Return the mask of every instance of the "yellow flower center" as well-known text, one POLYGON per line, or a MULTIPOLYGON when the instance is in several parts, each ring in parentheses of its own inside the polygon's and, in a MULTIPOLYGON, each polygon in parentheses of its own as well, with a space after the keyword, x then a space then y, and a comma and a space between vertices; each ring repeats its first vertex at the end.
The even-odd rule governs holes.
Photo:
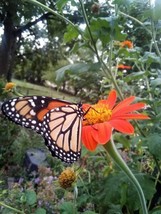
POLYGON ((101 123, 107 121, 111 118, 112 113, 111 108, 110 110, 107 104, 97 103, 99 104, 92 105, 89 110, 87 108, 86 110, 87 112, 85 114, 83 123, 84 127, 86 125, 92 125, 97 123, 101 123))

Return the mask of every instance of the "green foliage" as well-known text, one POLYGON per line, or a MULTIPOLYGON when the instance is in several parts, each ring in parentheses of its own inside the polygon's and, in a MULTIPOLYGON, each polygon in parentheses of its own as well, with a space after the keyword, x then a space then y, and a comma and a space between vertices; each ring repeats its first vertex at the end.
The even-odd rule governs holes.
POLYGON ((71 214, 76 213, 76 211, 74 203, 68 202, 63 202, 65 203, 61 204, 59 208, 61 213, 64 214, 71 214))
POLYGON ((26 198, 26 203, 31 206, 35 204, 37 200, 37 197, 35 192, 31 190, 27 190, 25 194, 26 198))
POLYGON ((158 133, 154 133, 154 134, 149 135, 147 141, 148 146, 149 150, 150 153, 156 158, 160 160, 161 160, 161 155, 160 157, 161 151, 161 143, 160 143, 161 141, 161 137, 158 133))
POLYGON ((67 32, 65 32, 64 37, 64 42, 69 43, 67 42, 71 42, 78 37, 79 33, 78 34, 78 30, 77 30, 72 26, 69 25, 67 28, 67 32))
MULTIPOLYGON (((100 98, 105 97, 111 88, 117 89, 120 100, 131 95, 136 96, 136 101, 144 101, 148 104, 143 111, 149 115, 150 121, 134 123, 135 131, 134 136, 129 136, 118 133, 113 134, 116 146, 124 160, 133 172, 142 187, 150 214, 156 214, 161 212, 160 191, 161 173, 161 92, 160 88, 161 82, 161 42, 160 35, 161 31, 160 22, 160 1, 157 0, 155 6, 151 7, 147 1, 138 1, 116 0, 112 2, 97 2, 97 11, 92 10, 93 2, 82 2, 59 0, 54 8, 53 1, 43 1, 65 18, 70 17, 73 24, 65 19, 60 20, 56 15, 46 22, 47 28, 33 27, 32 31, 36 38, 32 40, 27 37, 21 43, 22 50, 18 53, 15 61, 16 67, 15 77, 32 82, 43 83, 47 80, 56 88, 74 94, 74 99, 80 99, 84 102, 88 101, 93 103, 100 98), (38 46, 38 34, 42 38, 49 38, 43 47, 38 46), (133 42, 133 47, 121 46, 124 40, 133 42), (130 70, 118 68, 120 64, 130 66, 130 70), (79 25, 85 22, 85 27, 79 25)), ((74 189, 64 190, 58 185, 58 176, 64 165, 59 161, 52 158, 47 158, 51 169, 45 169, 43 173, 39 171, 36 176, 41 181, 36 183, 36 178, 29 179, 24 171, 23 163, 25 151, 32 147, 44 148, 43 139, 9 122, 1 114, 0 123, 0 176, 3 181, 8 177, 24 177, 24 184, 14 182, 13 188, 9 189, 6 183, 0 183, 1 187, 0 194, 2 202, 10 207, 2 206, 0 213, 13 213, 12 207, 27 214, 61 213, 66 214, 77 213, 92 214, 96 213, 105 214, 127 214, 142 213, 139 199, 134 186, 122 171, 114 166, 104 150, 99 147, 95 152, 90 152, 83 148, 81 166, 76 164, 73 166, 78 174, 74 189)), ((32 16, 37 17, 43 13, 42 9, 31 4, 16 1, 11 4, 16 10, 12 19, 20 26, 22 20, 29 21, 32 16)), ((5 85, 3 79, 0 83, 1 100, 13 96, 4 92, 5 85)), ((25 84, 20 86, 31 94, 38 94, 35 89, 30 93, 30 89, 34 86, 25 84)), ((5 1, 1 1, 0 8, 8 6, 5 1)), ((48 91, 42 91, 43 95, 49 95, 48 91)), ((61 97, 56 92, 53 97, 61 97)))
POLYGON ((42 208, 38 208, 38 210, 37 208, 34 214, 46 214, 46 210, 42 208))

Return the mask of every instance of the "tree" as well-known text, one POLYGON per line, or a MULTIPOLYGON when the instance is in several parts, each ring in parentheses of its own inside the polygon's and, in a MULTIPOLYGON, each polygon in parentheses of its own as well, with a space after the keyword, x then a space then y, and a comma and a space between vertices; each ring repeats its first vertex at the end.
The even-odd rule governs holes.
MULTIPOLYGON (((35 26, 38 22, 49 19, 49 18, 53 17, 53 15, 49 13, 45 13, 39 8, 27 3, 23 3, 19 0, 15 1, 9 0, 8 1, 2 0, 0 3, 0 16, 1 24, 0 26, 4 28, 4 32, 2 36, 0 47, 0 76, 5 78, 9 81, 11 80, 16 54, 18 53, 20 45, 22 41, 22 33, 27 30, 31 31, 32 26, 35 26), (34 16, 35 20, 33 22, 32 20, 34 16)), ((54 7, 52 2, 51 5, 54 7)))
MULTIPOLYGON (((54 36, 59 38, 59 43, 60 43, 66 28, 66 24, 64 21, 50 13, 45 13, 41 8, 34 5, 30 3, 24 2, 21 0, 14 0, 16 1, 8 0, 2 0, 0 3, 0 20, 1 22, 0 27, 3 27, 4 33, 1 40, 0 49, 0 76, 6 78, 9 82, 11 79, 11 77, 14 70, 14 66, 16 61, 16 56, 19 52, 20 45, 24 45, 25 41, 22 34, 28 30, 32 34, 36 34, 34 27, 37 23, 41 21, 46 20, 46 26, 47 24, 46 32, 49 40, 53 45, 53 38, 54 36), (31 20, 36 19, 33 21, 31 20)), ((75 24, 79 24, 84 22, 82 14, 80 12, 80 5, 73 2, 73 6, 77 6, 77 9, 72 10, 70 2, 66 4, 57 5, 57 9, 61 11, 63 9, 67 12, 63 15, 70 20, 75 24)), ((89 16, 98 15, 95 7, 93 7, 93 13, 91 9, 92 3, 88 1, 85 1, 86 10, 90 11, 89 16)), ((55 5, 55 1, 42 0, 41 3, 47 5, 52 9, 56 10, 55 5)), ((103 8, 102 14, 104 14, 105 9, 103 8)), ((19 54, 19 60, 21 54, 19 54)), ((73 46, 73 44, 70 45, 73 46)))

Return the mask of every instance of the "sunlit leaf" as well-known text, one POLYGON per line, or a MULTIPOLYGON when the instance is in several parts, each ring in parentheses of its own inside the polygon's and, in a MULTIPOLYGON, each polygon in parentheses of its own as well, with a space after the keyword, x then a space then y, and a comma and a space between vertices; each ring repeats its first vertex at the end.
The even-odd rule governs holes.
POLYGON ((66 42, 67 43, 72 41, 72 40, 77 38, 79 34, 76 28, 77 27, 74 27, 70 25, 67 27, 67 30, 65 34, 64 35, 64 42, 66 42))

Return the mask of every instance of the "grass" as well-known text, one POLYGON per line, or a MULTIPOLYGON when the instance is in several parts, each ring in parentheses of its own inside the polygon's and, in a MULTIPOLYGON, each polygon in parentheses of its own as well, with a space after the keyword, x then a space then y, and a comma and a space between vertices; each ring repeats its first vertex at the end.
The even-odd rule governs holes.
POLYGON ((68 100, 74 102, 78 102, 81 100, 77 97, 75 97, 71 95, 63 93, 50 87, 47 87, 34 84, 19 80, 14 79, 12 80, 15 84, 16 82, 17 91, 23 95, 32 95, 49 96, 55 98, 63 99, 68 100))

